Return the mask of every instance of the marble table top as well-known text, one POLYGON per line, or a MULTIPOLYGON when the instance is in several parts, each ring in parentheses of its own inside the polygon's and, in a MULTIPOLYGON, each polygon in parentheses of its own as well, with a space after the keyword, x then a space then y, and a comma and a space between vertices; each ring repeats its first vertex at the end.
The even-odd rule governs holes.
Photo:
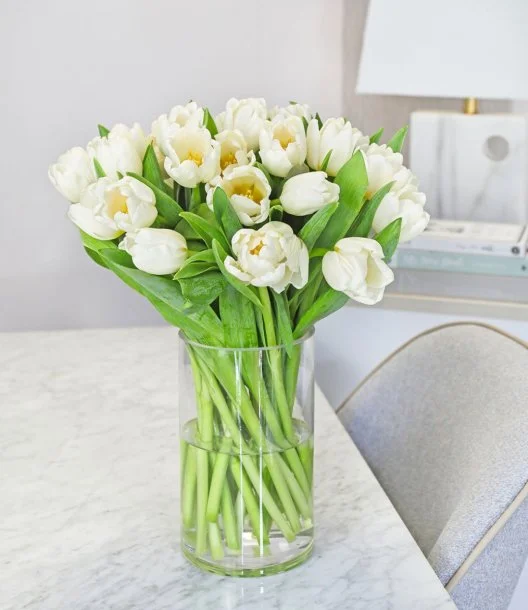
POLYGON ((258 579, 223 578, 206 574, 187 564, 179 549, 178 430, 175 397, 177 390, 177 333, 171 328, 0 334, 0 607, 4 610, 310 610, 314 609, 395 610, 451 610, 455 607, 321 392, 316 393, 316 547, 313 557, 304 565, 286 574, 258 579))

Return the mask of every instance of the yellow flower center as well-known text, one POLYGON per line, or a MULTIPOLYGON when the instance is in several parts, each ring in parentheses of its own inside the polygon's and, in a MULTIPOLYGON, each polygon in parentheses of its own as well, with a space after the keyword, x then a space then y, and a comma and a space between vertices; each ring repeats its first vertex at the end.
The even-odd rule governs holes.
POLYGON ((256 184, 245 181, 239 183, 234 186, 233 190, 233 194, 239 195, 247 198, 253 201, 259 205, 264 197, 264 195, 260 190, 256 184))
POLYGON ((108 203, 108 211, 109 215, 113 218, 119 212, 124 214, 128 213, 127 201, 126 197, 119 191, 113 191, 109 202, 108 203))
POLYGON ((193 162, 198 166, 201 166, 203 162, 203 156, 201 152, 191 150, 188 154, 187 159, 193 162))
POLYGON ((258 255, 264 246, 264 244, 261 240, 256 246, 249 251, 250 254, 253 255, 258 255))
POLYGON ((229 152, 222 156, 220 163, 220 164, 222 171, 224 170, 230 165, 236 164, 237 162, 234 152, 229 152))
POLYGON ((288 145, 295 142, 295 138, 294 137, 289 130, 282 126, 281 126, 275 130, 274 135, 274 139, 278 140, 281 146, 284 150, 287 149, 288 145))

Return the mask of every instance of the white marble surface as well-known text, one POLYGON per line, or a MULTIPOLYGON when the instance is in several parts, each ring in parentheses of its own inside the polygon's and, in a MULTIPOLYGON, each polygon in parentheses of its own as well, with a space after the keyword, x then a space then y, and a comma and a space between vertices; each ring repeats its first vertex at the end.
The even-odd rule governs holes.
POLYGON ((186 563, 178 548, 178 433, 175 394, 177 390, 177 337, 174 329, 147 329, 0 334, 0 607, 4 610, 230 610, 234 609, 273 610, 349 609, 360 610, 447 610, 455 607, 321 393, 316 394, 316 551, 306 564, 284 575, 257 579, 222 578, 201 572, 186 563))

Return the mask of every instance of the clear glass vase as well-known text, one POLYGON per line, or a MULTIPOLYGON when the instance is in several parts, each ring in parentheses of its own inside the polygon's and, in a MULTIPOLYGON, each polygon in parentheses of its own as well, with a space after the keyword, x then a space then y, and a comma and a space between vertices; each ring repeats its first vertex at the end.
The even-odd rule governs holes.
POLYGON ((313 546, 313 511, 312 492, 313 470, 314 364, 313 330, 291 346, 237 349, 211 347, 194 343, 181 336, 179 370, 181 462, 181 532, 183 554, 196 566, 219 574, 242 576, 261 576, 291 569, 308 558, 313 546))

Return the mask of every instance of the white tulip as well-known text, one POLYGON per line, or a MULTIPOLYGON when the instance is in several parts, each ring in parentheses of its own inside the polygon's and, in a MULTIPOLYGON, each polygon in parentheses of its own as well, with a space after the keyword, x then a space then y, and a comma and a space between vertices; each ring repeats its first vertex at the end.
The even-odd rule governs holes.
POLYGON ((168 118, 171 123, 176 123, 182 126, 194 126, 199 127, 203 126, 204 110, 196 102, 192 101, 184 105, 178 105, 173 107, 168 114, 168 118))
POLYGON ((248 151, 247 144, 242 133, 238 130, 224 130, 215 136, 216 141, 220 143, 220 168, 222 172, 234 166, 251 165, 255 162, 255 156, 252 150, 248 151))
POLYGON ((367 150, 363 152, 368 179, 367 198, 371 198, 377 191, 388 183, 394 180, 398 172, 402 169, 403 157, 400 153, 395 153, 391 148, 384 144, 380 145, 373 143, 368 146, 367 150))
POLYGON ((407 242, 423 232, 429 221, 430 216, 424 209, 426 198, 424 193, 418 191, 418 183, 416 177, 409 169, 402 167, 393 178, 395 182, 388 194, 384 197, 377 210, 372 225, 375 232, 379 232, 397 218, 401 218, 402 222, 399 242, 407 242))
POLYGON ((210 132, 206 128, 189 126, 181 127, 175 123, 163 125, 164 130, 160 135, 158 143, 166 157, 164 163, 165 172, 181 186, 191 188, 200 183, 210 182, 220 171, 220 144, 211 138, 210 132))
POLYGON ((146 143, 141 141, 140 135, 137 130, 128 129, 126 126, 119 125, 106 136, 93 138, 88 144, 87 149, 92 160, 97 159, 107 177, 115 180, 118 179, 118 172, 124 175, 128 172, 142 173, 142 161, 144 152, 143 145, 146 143))
POLYGON ((260 154, 263 165, 275 176, 284 177, 295 167, 301 166, 305 161, 307 152, 306 135, 302 121, 299 117, 278 115, 271 120, 265 122, 259 136, 260 154))
POLYGON ((219 186, 224 190, 230 201, 242 224, 246 226, 251 226, 265 221, 269 217, 271 187, 264 173, 259 169, 250 165, 229 167, 221 178, 217 178, 209 188, 207 194, 207 202, 210 208, 213 209, 213 197, 215 188, 219 186))
POLYGON ((199 107, 196 102, 189 102, 188 104, 175 106, 170 110, 168 114, 164 114, 159 117, 152 123, 151 130, 152 136, 158 144, 162 138, 162 135, 166 132, 169 125, 173 124, 182 127, 186 126, 193 127, 203 127, 203 122, 204 112, 203 108, 199 107))
POLYGON ((280 198, 281 204, 284 210, 288 213, 295 216, 301 216, 311 214, 325 206, 334 203, 338 201, 340 189, 338 185, 330 182, 326 178, 326 173, 321 171, 316 171, 297 175, 287 180, 283 188, 280 198))
POLYGON ((114 221, 106 217, 100 216, 99 211, 104 203, 104 191, 106 184, 111 183, 111 179, 103 178, 88 186, 84 192, 80 202, 74 204, 69 207, 68 214, 69 218, 83 231, 96 239, 105 240, 110 240, 114 239, 122 234, 123 230, 117 227, 114 221))
POLYGON ((116 124, 110 131, 107 137, 114 137, 118 136, 127 138, 134 146, 140 158, 143 159, 148 145, 150 142, 150 138, 146 136, 139 123, 135 122, 131 128, 124 124, 116 124))
POLYGON ((383 297, 385 287, 393 281, 394 275, 391 269, 383 260, 383 250, 379 243, 372 239, 356 237, 349 237, 338 241, 333 250, 324 255, 322 263, 322 269, 325 279, 333 289, 343 292, 352 299, 361 303, 370 305, 379 302, 383 297))
POLYGON ((150 188, 134 178, 126 176, 115 183, 107 178, 100 179, 96 191, 98 198, 98 202, 95 208, 95 214, 98 219, 113 224, 119 229, 126 231, 131 231, 146 227, 150 227, 158 215, 154 193, 150 188))
POLYGON ((96 180, 93 164, 87 152, 82 147, 74 147, 63 154, 58 158, 57 162, 49 167, 48 174, 50 180, 57 190, 67 199, 71 202, 75 203, 79 202, 83 193, 87 186, 96 180))
POLYGON ((343 118, 332 118, 325 121, 320 130, 317 119, 310 120, 307 132, 307 163, 313 169, 319 170, 327 154, 332 151, 326 171, 330 176, 336 176, 341 167, 351 158, 357 149, 366 150, 370 139, 343 118))
POLYGON ((258 147, 260 131, 267 117, 266 101, 262 98, 248 98, 239 100, 235 98, 231 98, 227 103, 226 110, 215 118, 215 122, 219 131, 237 129, 241 131, 247 143, 248 147, 255 151, 258 147))
POLYGON ((232 239, 232 247, 237 260, 228 255, 224 261, 227 271, 247 284, 259 287, 269 286, 276 292, 281 294, 290 283, 297 288, 301 288, 307 283, 309 259, 308 251, 303 241, 294 234, 292 228, 287 224, 275 221, 267 223, 258 230, 246 229, 239 230, 232 239))
POLYGON ((300 118, 304 118, 308 121, 310 121, 312 117, 312 113, 310 107, 305 104, 295 103, 291 103, 285 107, 274 106, 270 111, 270 118, 273 119, 276 115, 289 116, 296 116, 300 118))
POLYGON ((186 239, 176 231, 168 229, 142 228, 135 232, 128 233, 119 244, 119 248, 129 253, 135 266, 142 271, 155 275, 165 275, 175 273, 184 263, 188 255, 186 239))

